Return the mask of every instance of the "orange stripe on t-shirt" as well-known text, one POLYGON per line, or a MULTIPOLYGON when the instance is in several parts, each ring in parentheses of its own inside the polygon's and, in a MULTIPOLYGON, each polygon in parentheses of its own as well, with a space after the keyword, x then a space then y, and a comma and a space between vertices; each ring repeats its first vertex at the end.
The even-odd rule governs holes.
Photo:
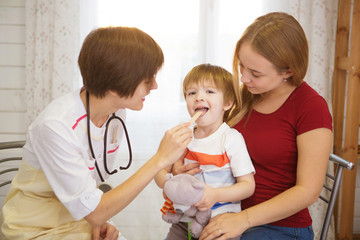
POLYGON ((218 167, 222 167, 228 163, 230 162, 226 153, 225 153, 218 155, 210 155, 198 152, 196 152, 188 151, 187 155, 184 157, 190 160, 197 161, 201 164, 199 165, 214 165, 218 167))

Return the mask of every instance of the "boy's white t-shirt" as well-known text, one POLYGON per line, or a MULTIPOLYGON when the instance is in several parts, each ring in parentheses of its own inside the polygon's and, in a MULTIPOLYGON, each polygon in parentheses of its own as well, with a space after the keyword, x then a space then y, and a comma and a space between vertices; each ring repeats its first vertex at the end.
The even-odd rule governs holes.
MULTIPOLYGON (((189 152, 187 154, 185 158, 185 164, 196 163, 200 163, 201 172, 194 176, 213 188, 230 186, 236 183, 236 177, 242 176, 251 173, 255 173, 255 170, 248 153, 244 138, 236 129, 231 128, 224 122, 214 133, 207 137, 199 139, 193 138, 188 147, 189 152)), ((240 202, 234 203, 227 203, 217 208, 212 210, 212 217, 225 212, 240 212, 241 210, 240 202)))

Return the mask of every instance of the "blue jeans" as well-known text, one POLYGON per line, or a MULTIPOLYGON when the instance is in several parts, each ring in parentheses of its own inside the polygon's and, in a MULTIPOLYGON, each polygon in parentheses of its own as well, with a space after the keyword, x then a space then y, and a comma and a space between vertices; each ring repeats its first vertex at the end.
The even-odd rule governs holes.
POLYGON ((302 228, 283 227, 268 225, 263 225, 251 228, 244 232, 241 237, 241 240, 314 240, 314 233, 312 227, 313 226, 302 228))

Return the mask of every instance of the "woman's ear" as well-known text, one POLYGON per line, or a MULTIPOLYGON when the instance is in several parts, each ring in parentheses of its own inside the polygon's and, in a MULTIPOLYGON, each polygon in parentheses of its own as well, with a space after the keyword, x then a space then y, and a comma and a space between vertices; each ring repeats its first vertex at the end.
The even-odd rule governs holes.
POLYGON ((284 79, 288 79, 289 77, 293 76, 293 73, 291 69, 289 67, 289 69, 283 72, 283 77, 284 79))
POLYGON ((117 92, 113 90, 108 90, 108 92, 111 96, 116 97, 118 97, 119 96, 117 92))

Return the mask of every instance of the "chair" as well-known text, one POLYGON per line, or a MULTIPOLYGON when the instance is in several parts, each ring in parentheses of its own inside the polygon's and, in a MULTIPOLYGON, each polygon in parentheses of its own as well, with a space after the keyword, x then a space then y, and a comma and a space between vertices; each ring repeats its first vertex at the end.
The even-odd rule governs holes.
POLYGON ((328 173, 326 175, 326 180, 329 179, 331 183, 332 181, 332 186, 328 186, 326 181, 325 180, 324 189, 325 189, 330 192, 330 196, 329 199, 326 198, 321 195, 320 194, 320 199, 321 199, 327 203, 328 205, 321 233, 320 240, 325 240, 326 238, 330 223, 333 211, 340 185, 344 168, 351 170, 354 168, 354 164, 345 160, 342 158, 334 154, 330 154, 329 160, 330 162, 335 164, 336 165, 335 170, 336 168, 334 176, 328 173))
POLYGON ((26 141, 15 141, 11 142, 0 142, 0 178, 0 187, 2 187, 7 185, 11 183, 13 175, 6 175, 6 173, 14 172, 18 171, 18 164, 14 164, 13 160, 14 161, 18 161, 22 159, 22 157, 19 150, 24 146, 25 142, 26 141), (11 151, 9 150, 13 149, 16 151, 11 151), (6 164, 4 163, 8 162, 11 164, 6 164))

